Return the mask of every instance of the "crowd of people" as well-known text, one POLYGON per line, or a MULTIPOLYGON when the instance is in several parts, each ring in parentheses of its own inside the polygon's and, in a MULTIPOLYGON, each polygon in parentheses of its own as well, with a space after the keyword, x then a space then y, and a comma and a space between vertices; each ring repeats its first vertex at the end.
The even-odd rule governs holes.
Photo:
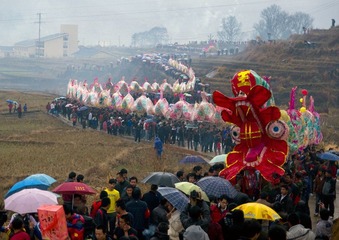
MULTIPOLYGON (((272 240, 313 239, 331 239, 333 225, 336 178, 336 165, 329 162, 321 162, 317 159, 312 160, 313 152, 311 147, 300 156, 296 156, 285 164, 286 174, 280 178, 280 183, 275 185, 262 181, 257 173, 240 172, 232 183, 237 190, 237 194, 232 197, 224 194, 219 196, 209 196, 209 202, 204 201, 200 191, 194 190, 188 194, 189 201, 184 210, 176 209, 167 198, 162 196, 157 190, 159 186, 152 184, 148 192, 142 193, 136 176, 128 177, 128 171, 124 168, 117 172, 115 177, 108 180, 107 184, 91 203, 84 195, 62 195, 68 231, 70 239, 95 239, 99 240, 116 239, 143 239, 148 240, 169 239, 173 240, 184 239, 188 240, 205 239, 227 240, 268 239, 272 240), (243 211, 234 208, 248 202, 255 202, 263 204, 275 210, 281 218, 274 221, 250 219, 246 219, 243 211), (310 194, 315 194, 316 200, 315 212, 311 213, 308 204, 310 194), (319 218, 315 228, 312 228, 311 214, 319 218)), ((7 229, 3 227, 2 231, 8 231, 11 240, 24 239, 42 239, 38 218, 36 214, 29 214, 22 216, 14 213, 7 229)), ((205 173, 203 167, 196 165, 187 175, 183 170, 175 173, 178 179, 183 182, 189 182, 195 184, 206 176, 219 177, 219 172, 226 166, 220 163, 212 166, 205 173)), ((86 176, 70 172, 66 181, 70 182, 74 181, 83 182, 86 176)))
POLYGON ((208 152, 213 152, 217 155, 223 153, 227 153, 232 149, 234 145, 232 141, 230 127, 221 127, 212 123, 196 121, 192 122, 180 120, 173 120, 146 114, 124 113, 120 111, 115 111, 108 108, 87 108, 83 111, 77 111, 81 108, 76 104, 66 107, 69 102, 65 100, 59 100, 46 104, 46 111, 55 115, 60 115, 72 122, 73 126, 79 125, 83 128, 90 128, 106 132, 111 135, 129 136, 134 138, 135 142, 140 142, 141 140, 150 141, 154 141, 157 136, 163 144, 173 144, 197 151, 208 152))

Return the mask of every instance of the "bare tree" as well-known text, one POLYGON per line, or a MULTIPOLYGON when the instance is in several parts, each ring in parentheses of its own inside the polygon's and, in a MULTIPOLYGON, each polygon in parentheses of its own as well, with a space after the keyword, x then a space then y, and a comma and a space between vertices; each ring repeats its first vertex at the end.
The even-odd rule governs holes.
POLYGON ((297 33, 301 34, 304 28, 308 28, 312 26, 313 20, 307 13, 297 12, 292 15, 290 15, 286 12, 282 10, 280 6, 274 4, 269 7, 265 9, 261 13, 261 19, 258 23, 254 24, 254 28, 256 32, 261 39, 286 39, 292 34, 297 33))
POLYGON ((254 24, 254 28, 262 40, 263 39, 268 39, 268 36, 271 36, 271 39, 278 39, 287 38, 289 35, 289 30, 288 26, 289 20, 289 15, 284 11, 277 5, 274 4, 269 7, 265 9, 261 12, 261 19, 258 24, 254 24))
POLYGON ((220 40, 227 42, 232 42, 237 41, 240 36, 241 32, 241 23, 238 22, 235 16, 230 16, 226 18, 223 18, 222 20, 221 27, 221 31, 218 32, 218 36, 220 40))
POLYGON ((302 34, 304 31, 304 29, 308 29, 312 27, 313 22, 313 18, 308 14, 301 12, 297 12, 290 16, 290 24, 289 24, 291 31, 292 34, 302 34))
POLYGON ((132 38, 131 45, 135 47, 141 47, 150 46, 154 47, 158 44, 163 44, 167 43, 169 38, 168 36, 167 29, 162 27, 155 27, 151 29, 151 30, 143 32, 135 33, 132 35, 132 38))

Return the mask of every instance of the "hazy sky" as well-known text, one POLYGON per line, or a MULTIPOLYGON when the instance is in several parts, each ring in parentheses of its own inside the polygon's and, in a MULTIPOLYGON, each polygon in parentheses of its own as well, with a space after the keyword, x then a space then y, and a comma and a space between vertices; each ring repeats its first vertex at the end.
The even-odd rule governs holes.
POLYGON ((23 40, 38 38, 38 13, 42 13, 41 36, 52 34, 60 32, 60 24, 74 24, 78 25, 80 45, 95 45, 100 41, 104 41, 108 44, 115 45, 123 44, 130 45, 132 33, 147 31, 156 26, 167 27, 171 42, 186 43, 193 40, 207 40, 210 34, 216 36, 221 22, 221 17, 236 16, 238 21, 242 23, 242 29, 247 39, 253 36, 253 24, 259 21, 261 11, 274 3, 290 14, 300 11, 310 14, 314 19, 314 28, 329 28, 333 17, 339 25, 339 0, 231 0, 101 0, 0 0, 0 46, 8 46, 23 40))

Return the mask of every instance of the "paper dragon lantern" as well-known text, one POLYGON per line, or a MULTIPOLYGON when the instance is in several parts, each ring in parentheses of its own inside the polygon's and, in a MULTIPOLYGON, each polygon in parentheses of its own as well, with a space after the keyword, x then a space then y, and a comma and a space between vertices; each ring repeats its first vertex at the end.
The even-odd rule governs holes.
POLYGON ((279 108, 275 106, 269 106, 274 100, 268 84, 257 74, 251 70, 241 71, 234 75, 233 79, 231 80, 232 88, 235 97, 228 97, 216 90, 213 94, 213 98, 215 105, 228 109, 221 112, 222 119, 226 122, 232 123, 235 125, 232 129, 232 134, 235 140, 236 145, 232 151, 226 156, 226 168, 219 174, 229 180, 235 178, 238 173, 243 170, 247 170, 252 171, 259 170, 263 178, 270 182, 276 182, 279 176, 284 175, 284 170, 281 166, 285 163, 288 152, 288 146, 286 141, 288 129, 288 126, 280 119, 281 115, 279 108))

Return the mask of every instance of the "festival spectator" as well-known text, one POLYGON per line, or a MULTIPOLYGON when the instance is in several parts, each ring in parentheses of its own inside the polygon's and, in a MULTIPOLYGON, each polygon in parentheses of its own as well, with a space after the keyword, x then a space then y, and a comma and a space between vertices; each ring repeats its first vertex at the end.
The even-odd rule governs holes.
POLYGON ((246 220, 243 225, 243 230, 240 234, 240 236, 239 240, 246 240, 250 239, 253 240, 257 240, 259 237, 261 233, 261 226, 260 224, 257 220, 253 219, 251 220, 246 220))
POLYGON ((290 227, 288 231, 287 232, 287 240, 292 240, 296 239, 301 240, 314 240, 315 238, 315 234, 313 233, 311 229, 308 229, 304 227, 304 226, 300 224, 300 220, 297 214, 295 213, 291 213, 288 217, 288 223, 290 227))
POLYGON ((99 197, 100 200, 96 201, 93 202, 91 207, 90 214, 91 217, 94 218, 98 210, 99 209, 100 209, 102 203, 102 199, 106 197, 108 197, 108 195, 107 191, 101 191, 99 197))
POLYGON ((22 108, 20 103, 17 108, 18 116, 18 118, 21 118, 22 116, 22 108))
POLYGON ((96 226, 95 231, 95 239, 98 240, 112 240, 112 238, 108 235, 107 231, 108 230, 103 227, 104 226, 98 225, 100 226, 96 226))
POLYGON ((130 213, 126 211, 126 205, 123 199, 119 199, 116 203, 116 207, 117 217, 115 226, 117 227, 120 226, 120 220, 121 216, 125 215, 129 215, 129 217, 131 225, 133 225, 134 219, 133 215, 130 213))
POLYGON ((319 168, 317 176, 315 177, 314 184, 314 190, 313 190, 316 195, 315 206, 315 211, 314 216, 318 216, 319 212, 319 207, 322 197, 322 191, 325 180, 325 175, 324 177, 325 170, 319 168))
POLYGON ((192 173, 187 174, 186 178, 187 182, 194 183, 194 185, 197 181, 196 176, 194 172, 190 172, 192 173))
POLYGON ((74 213, 72 207, 69 205, 63 205, 64 210, 67 224, 68 234, 71 240, 82 240, 84 237, 84 219, 81 215, 74 213))
POLYGON ((169 235, 171 240, 179 240, 179 235, 184 229, 180 219, 180 211, 179 211, 169 202, 168 201, 167 208, 168 209, 167 218, 169 223, 169 227, 168 234, 169 235))
POLYGON ((153 210, 154 209, 159 205, 160 201, 161 195, 157 192, 158 186, 152 183, 150 191, 144 194, 142 198, 142 200, 146 202, 149 210, 150 210, 151 214, 153 210))
POLYGON ((119 191, 120 195, 121 196, 122 196, 125 188, 129 185, 128 180, 127 182, 124 176, 124 171, 119 171, 116 176, 117 184, 116 182, 115 189, 119 191))
POLYGON ((160 222, 162 223, 159 223, 157 227, 154 235, 150 240, 170 240, 168 233, 169 226, 168 223, 164 222, 160 222))
POLYGON ((312 229, 312 223, 311 218, 307 211, 307 207, 304 201, 299 201, 296 207, 295 208, 295 212, 298 216, 300 220, 300 224, 301 224, 306 228, 312 229))
POLYGON ((23 109, 24 113, 27 113, 28 108, 27 110, 27 104, 25 102, 23 109))
POLYGON ((327 209, 323 208, 320 211, 320 215, 321 219, 317 224, 315 233, 317 238, 326 239, 324 238, 331 239, 333 224, 333 222, 329 220, 329 216, 330 212, 327 209))
POLYGON ((202 172, 203 174, 203 170, 201 166, 197 165, 198 166, 194 166, 192 170, 192 171, 195 175, 196 182, 197 181, 198 181, 203 177, 202 172))
POLYGON ((10 235, 9 240, 30 240, 30 238, 29 234, 24 231, 24 224, 23 220, 21 216, 17 216, 12 220, 11 224, 12 232, 10 235))
POLYGON ((288 192, 288 186, 286 185, 282 185, 280 188, 280 193, 275 200, 281 203, 282 211, 287 213, 288 214, 292 212, 294 207, 293 206, 293 202, 288 192))
MULTIPOLYGON (((124 239, 121 237, 126 237, 135 236, 135 237, 139 235, 137 230, 136 229, 132 227, 129 215, 122 215, 120 218, 120 223, 119 227, 115 228, 113 239, 124 239)), ((138 237, 138 239, 142 240, 143 239, 138 237)))
POLYGON ((180 219, 184 228, 187 229, 189 226, 194 225, 200 225, 206 232, 207 234, 208 230, 208 226, 211 221, 210 211, 209 207, 206 202, 201 199, 201 193, 198 192, 194 190, 190 192, 190 201, 187 205, 184 211, 180 214, 180 219))
POLYGON ((325 176, 325 180, 322 191, 322 201, 324 205, 324 206, 327 210, 329 207, 330 217, 331 218, 333 219, 334 215, 334 203, 335 197, 336 181, 332 176, 332 172, 329 168, 329 170, 326 170, 325 176))
POLYGON ((9 113, 10 115, 12 113, 13 105, 13 104, 11 101, 8 105, 9 113))
POLYGON ((120 200, 120 193, 115 188, 117 181, 118 180, 111 178, 108 183, 108 187, 104 190, 108 193, 108 197, 110 200, 110 205, 108 209, 107 208, 107 213, 110 227, 109 232, 112 233, 114 232, 115 223, 116 215, 116 202, 119 198, 120 200))
POLYGON ((286 240, 286 230, 283 228, 279 226, 275 226, 271 228, 270 229, 268 233, 268 240, 286 240))
MULTIPOLYGON (((73 195, 71 194, 62 194, 63 203, 65 204, 72 205, 72 203, 73 195)), ((76 173, 72 171, 68 175, 68 177, 65 182, 74 182, 76 178, 76 173)))
POLYGON ((185 180, 184 175, 184 171, 180 170, 176 172, 176 175, 178 179, 182 182, 185 180))
POLYGON ((156 154, 157 160, 161 160, 163 149, 163 144, 159 137, 156 137, 154 143, 154 147, 156 154))
MULTIPOLYGON (((96 226, 101 226, 111 234, 111 232, 109 232, 110 228, 110 224, 109 217, 107 212, 110 207, 111 203, 111 201, 109 197, 106 197, 102 199, 101 206, 96 213, 94 219, 96 226)), ((112 224, 114 224, 113 229, 114 231, 115 222, 112 224)))
POLYGON ((195 225, 190 225, 185 231, 183 235, 184 239, 187 240, 198 240, 196 239, 203 240, 210 240, 206 232, 199 226, 195 225))
POLYGON ((132 196, 133 198, 126 205, 126 210, 131 213, 134 217, 134 221, 132 226, 138 233, 137 237, 141 240, 144 239, 142 232, 147 228, 148 228, 148 221, 150 216, 150 212, 145 201, 140 200, 141 198, 141 192, 139 188, 135 188, 133 191, 132 196))

